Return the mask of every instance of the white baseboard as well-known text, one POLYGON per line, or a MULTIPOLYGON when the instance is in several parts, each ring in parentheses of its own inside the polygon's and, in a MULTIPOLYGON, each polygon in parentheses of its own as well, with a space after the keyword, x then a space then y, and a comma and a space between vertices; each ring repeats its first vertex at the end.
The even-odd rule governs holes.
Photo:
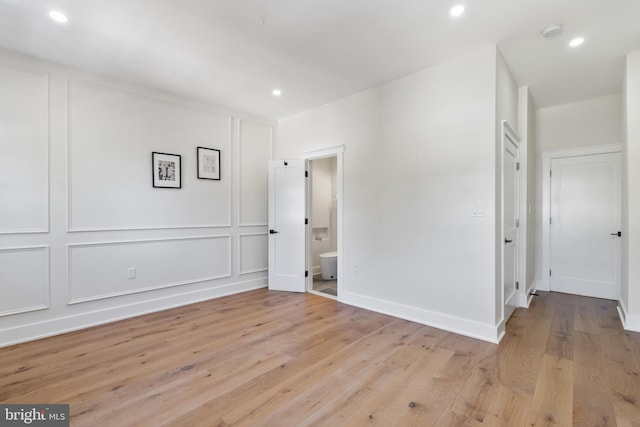
POLYGON ((136 303, 122 305, 85 313, 60 317, 0 330, 0 347, 8 346, 74 331, 129 318, 226 296, 266 287, 268 279, 263 278, 247 281, 239 282, 213 288, 164 297, 136 303))
POLYGON ((629 315, 623 305, 619 303, 617 309, 620 319, 624 329, 628 331, 640 332, 640 316, 629 315))
POLYGON ((402 304, 370 297, 350 292, 343 292, 339 294, 339 301, 351 305, 380 313, 385 314, 440 329, 497 344, 501 337, 499 333, 499 327, 489 324, 485 324, 462 318, 448 315, 402 304))

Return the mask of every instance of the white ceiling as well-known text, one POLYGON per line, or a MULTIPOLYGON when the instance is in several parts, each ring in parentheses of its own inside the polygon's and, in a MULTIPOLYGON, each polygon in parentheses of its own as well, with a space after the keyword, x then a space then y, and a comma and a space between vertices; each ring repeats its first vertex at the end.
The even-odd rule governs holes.
POLYGON ((247 0, 0 0, 0 47, 201 100, 272 118, 280 118, 308 109, 494 44, 498 45, 519 85, 529 85, 537 108, 619 92, 623 74, 624 53, 640 49, 640 0, 247 0), (539 31, 556 22, 564 25, 564 34, 552 40, 542 39, 539 31), (53 8, 66 12, 72 21, 66 26, 55 24, 46 15, 53 8), (448 10, 457 3, 466 4, 467 12, 457 20, 449 17, 448 10), (568 41, 578 34, 586 38, 584 45, 575 49, 567 48, 568 41), (270 91, 277 86, 283 90, 282 98, 274 98, 270 91), (251 18, 252 13, 265 18, 263 24, 251 18))

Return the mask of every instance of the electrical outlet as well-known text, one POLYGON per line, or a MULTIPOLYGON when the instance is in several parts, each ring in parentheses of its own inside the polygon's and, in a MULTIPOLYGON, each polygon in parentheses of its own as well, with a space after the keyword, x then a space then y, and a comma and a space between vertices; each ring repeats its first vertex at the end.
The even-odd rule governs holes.
POLYGON ((128 279, 135 279, 136 277, 136 268, 128 268, 128 279))

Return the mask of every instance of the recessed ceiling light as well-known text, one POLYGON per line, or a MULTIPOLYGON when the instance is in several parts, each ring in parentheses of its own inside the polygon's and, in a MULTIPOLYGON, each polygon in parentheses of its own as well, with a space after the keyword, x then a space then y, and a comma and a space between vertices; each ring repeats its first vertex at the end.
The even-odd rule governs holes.
POLYGON ((68 19, 67 15, 62 12, 55 10, 53 10, 49 12, 49 17, 54 21, 61 24, 65 24, 69 22, 69 17, 68 19))
POLYGON ((584 42, 584 38, 582 37, 578 37, 573 39, 572 39, 569 44, 570 47, 577 47, 583 44, 584 42))
POLYGON ((278 97, 282 95, 282 91, 279 89, 274 89, 272 92, 273 96, 278 97))
POLYGON ((465 6, 463 5, 456 5, 450 9, 450 15, 453 17, 458 17, 462 15, 465 11, 465 6))

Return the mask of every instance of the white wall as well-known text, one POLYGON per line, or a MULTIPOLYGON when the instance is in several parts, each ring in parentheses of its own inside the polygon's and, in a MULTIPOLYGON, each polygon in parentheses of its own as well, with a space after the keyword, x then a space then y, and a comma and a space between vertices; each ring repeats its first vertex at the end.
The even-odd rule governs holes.
POLYGON ((232 293, 265 286, 267 263, 267 165, 272 153, 273 122, 103 78, 7 52, 0 52, 0 150, 3 166, 0 170, 0 277, 2 292, 0 307, 0 346, 232 293), (182 155, 182 189, 152 189, 151 151, 182 155), (196 146, 221 149, 221 181, 196 179, 196 146), (136 279, 128 279, 128 268, 136 268, 136 279))
POLYGON ((538 284, 542 283, 542 250, 543 245, 542 236, 543 229, 542 222, 542 211, 543 207, 542 198, 542 152, 616 143, 622 142, 622 102, 620 94, 606 96, 568 104, 538 109, 535 116, 536 152, 536 174, 537 178, 536 197, 536 277, 538 284))
POLYGON ((303 152, 344 144, 344 290, 339 297, 342 301, 493 341, 497 339, 495 304, 496 144, 496 48, 492 47, 280 121, 275 158, 299 158, 303 152), (483 203, 486 215, 480 218, 471 216, 472 203, 483 203))
POLYGON ((596 98, 578 102, 538 109, 536 113, 537 133, 538 142, 537 147, 539 153, 552 150, 567 149, 614 143, 620 143, 622 139, 622 128, 621 123, 622 113, 621 109, 622 105, 620 93, 608 96, 596 98))
POLYGON ((621 305, 626 328, 632 330, 640 332, 640 261, 640 207, 640 152, 640 51, 627 55, 624 99, 625 125, 625 134, 623 140, 623 230, 622 290, 621 305))

